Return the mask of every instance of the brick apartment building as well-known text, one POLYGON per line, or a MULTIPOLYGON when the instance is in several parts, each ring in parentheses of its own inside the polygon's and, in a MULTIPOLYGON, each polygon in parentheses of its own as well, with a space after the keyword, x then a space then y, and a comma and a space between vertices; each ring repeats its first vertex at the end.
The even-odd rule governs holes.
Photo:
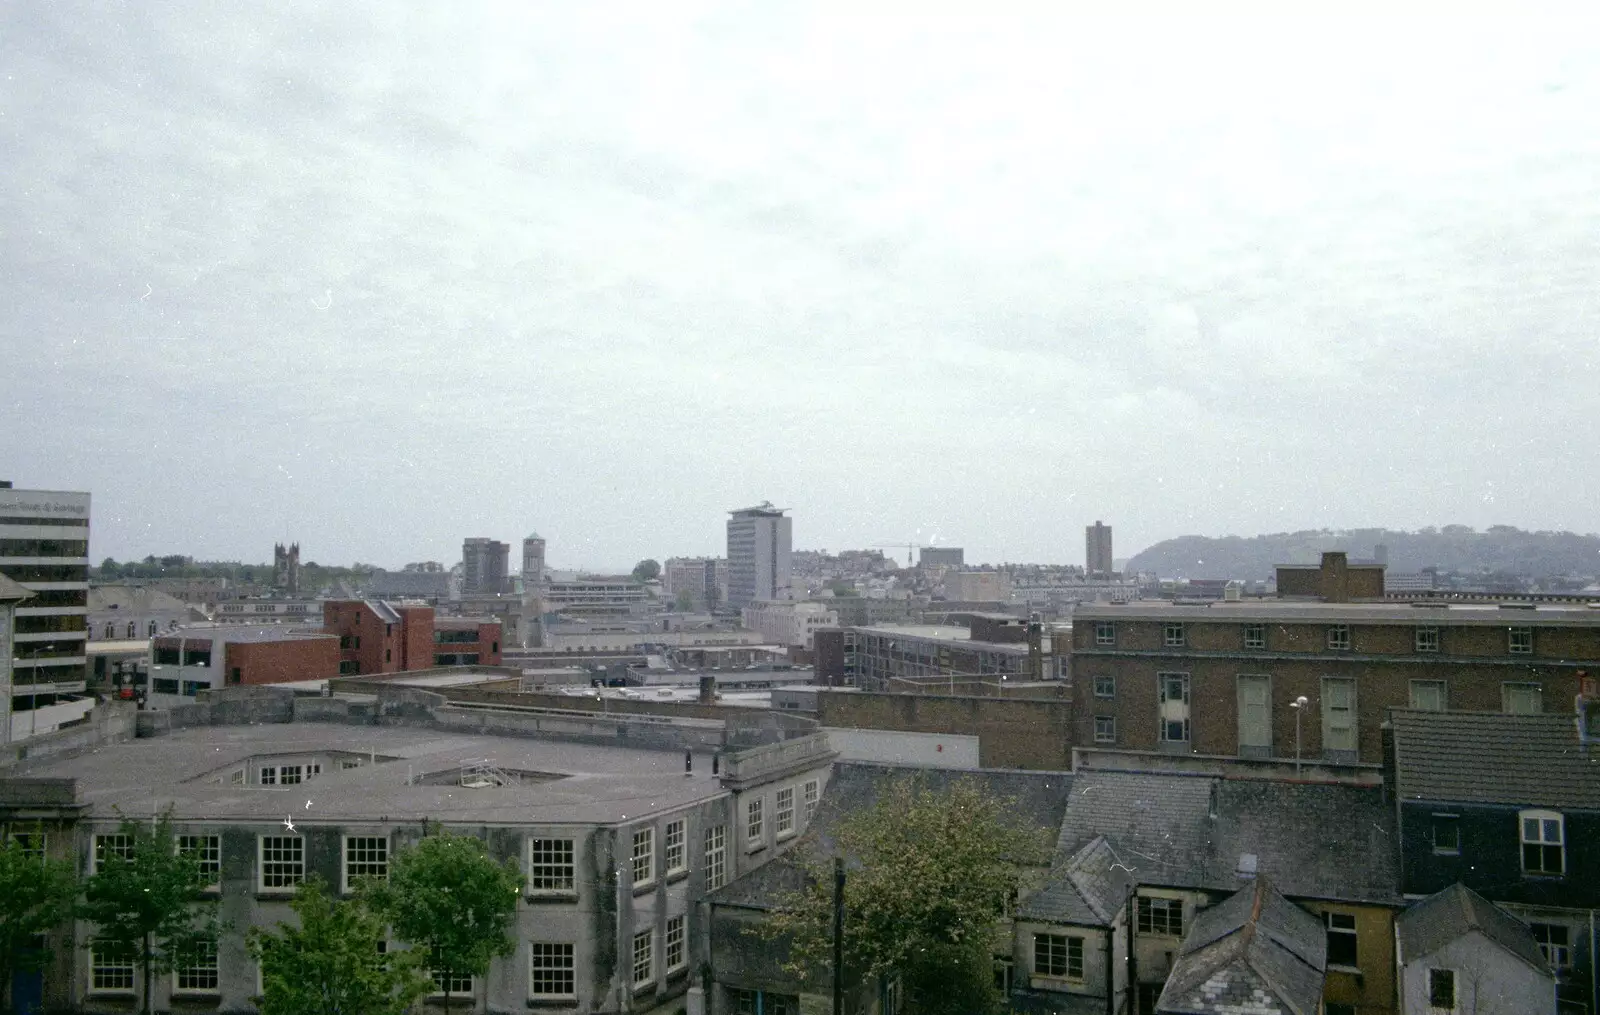
POLYGON ((151 639, 150 706, 164 708, 192 702, 200 691, 217 687, 281 683, 323 679, 337 674, 339 663, 338 642, 333 636, 309 631, 291 631, 279 626, 249 627, 238 625, 183 628, 151 639))
POLYGON ((1327 553, 1319 568, 1280 568, 1280 599, 1264 601, 1095 603, 1080 605, 1073 618, 1075 737, 1079 744, 1197 754, 1293 758, 1298 714, 1300 756, 1338 762, 1379 763, 1382 756, 1380 728, 1390 707, 1518 713, 1566 711, 1584 676, 1600 669, 1600 610, 1572 604, 1492 603, 1449 604, 1382 601, 1382 567, 1349 564, 1343 553, 1327 553))
POLYGON ((497 622, 463 618, 436 618, 434 609, 428 606, 393 604, 379 600, 328 601, 324 606, 324 630, 339 637, 339 674, 382 674, 452 665, 499 665, 502 657, 502 626, 497 622))

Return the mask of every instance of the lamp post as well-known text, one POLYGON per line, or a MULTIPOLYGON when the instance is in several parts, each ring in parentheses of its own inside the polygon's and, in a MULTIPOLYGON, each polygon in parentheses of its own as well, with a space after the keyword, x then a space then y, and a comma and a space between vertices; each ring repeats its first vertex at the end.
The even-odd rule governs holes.
POLYGON ((1297 778, 1301 775, 1301 718, 1310 701, 1306 696, 1300 695, 1291 703, 1291 707, 1295 709, 1296 727, 1296 746, 1295 757, 1297 778))

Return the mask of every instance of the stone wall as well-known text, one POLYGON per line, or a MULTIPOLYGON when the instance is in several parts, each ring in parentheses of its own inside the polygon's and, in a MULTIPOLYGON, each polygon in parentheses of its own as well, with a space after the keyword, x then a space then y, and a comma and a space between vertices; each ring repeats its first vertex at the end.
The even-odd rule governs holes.
POLYGON ((1073 726, 1070 700, 1023 698, 1008 698, 818 690, 818 718, 822 726, 978 736, 981 767, 1063 771, 1070 768, 1073 726))

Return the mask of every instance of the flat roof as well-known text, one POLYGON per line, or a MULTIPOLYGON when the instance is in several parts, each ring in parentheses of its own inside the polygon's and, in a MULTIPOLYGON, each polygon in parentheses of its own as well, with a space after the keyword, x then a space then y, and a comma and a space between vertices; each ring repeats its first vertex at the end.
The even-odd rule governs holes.
POLYGON ((973 640, 969 629, 962 627, 931 625, 891 625, 882 624, 858 626, 853 629, 887 637, 904 637, 932 641, 958 642, 986 650, 993 650, 1026 654, 1029 648, 1025 644, 1009 642, 994 642, 973 640))
POLYGON ((77 779, 79 800, 89 805, 89 817, 108 820, 154 814, 170 806, 179 821, 293 821, 297 827, 344 826, 356 821, 393 824, 428 818, 445 822, 515 825, 623 822, 724 795, 719 779, 712 778, 710 753, 697 754, 693 777, 685 778, 682 752, 592 745, 571 742, 321 723, 182 728, 166 736, 115 744, 74 759, 22 762, 6 774, 16 776, 77 779), (343 771, 332 765, 307 783, 281 788, 231 785, 227 773, 251 758, 280 759, 330 752, 394 759, 343 771), (545 781, 470 790, 457 784, 407 785, 407 778, 458 772, 461 766, 486 759, 501 769, 556 776, 545 781))
POLYGON ((1384 602, 1340 603, 1290 599, 1246 601, 1205 601, 1180 605, 1165 601, 1141 600, 1122 604, 1086 602, 1078 605, 1073 618, 1092 620, 1145 619, 1217 622, 1259 621, 1273 623, 1340 622, 1501 626, 1554 625, 1585 626, 1600 625, 1600 609, 1568 604, 1519 605, 1507 608, 1493 602, 1439 604, 1432 602, 1421 604, 1384 602))
POLYGON ((215 642, 259 642, 334 639, 338 636, 320 631, 310 631, 288 625, 278 624, 263 626, 235 625, 221 625, 199 628, 180 628, 174 631, 160 633, 154 637, 154 641, 192 641, 207 640, 215 642))

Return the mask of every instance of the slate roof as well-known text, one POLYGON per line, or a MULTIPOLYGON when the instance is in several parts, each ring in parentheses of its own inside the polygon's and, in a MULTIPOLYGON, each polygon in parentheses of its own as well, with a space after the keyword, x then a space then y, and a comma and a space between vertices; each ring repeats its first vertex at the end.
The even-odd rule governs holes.
POLYGON ((159 590, 136 586, 116 585, 96 585, 89 589, 87 597, 87 608, 90 613, 115 610, 121 613, 171 612, 183 614, 189 610, 188 604, 176 597, 159 590))
POLYGON ((1581 751, 1573 714, 1508 715, 1495 713, 1433 712, 1395 709, 1391 711, 1397 794, 1402 802, 1409 800, 1539 806, 1565 810, 1600 810, 1600 750, 1581 751))
POLYGON ((706 896, 714 904, 770 910, 780 895, 805 884, 797 850, 809 848, 831 850, 836 829, 844 816, 873 806, 893 780, 918 777, 930 790, 939 791, 966 779, 978 782, 987 794, 1015 802, 1008 810, 1015 827, 1050 833, 1059 827, 1074 777, 1067 773, 1001 770, 928 769, 906 766, 836 762, 815 815, 805 832, 769 861, 706 896))
POLYGON ((1402 961, 1408 964, 1430 955, 1441 947, 1473 931, 1481 932, 1485 937, 1542 972, 1549 973, 1549 968, 1528 927, 1500 908, 1464 886, 1457 883, 1410 907, 1397 919, 1402 961))
POLYGON ((1180 949, 1155 1010, 1163 1015, 1249 1012, 1258 1015, 1315 1015, 1320 1009, 1326 960, 1325 934, 1319 919, 1285 899, 1266 879, 1258 878, 1252 885, 1198 914, 1180 949))
POLYGON ((1392 812, 1377 787, 1237 780, 1187 774, 1090 771, 1075 775, 1071 801, 1060 830, 1058 863, 1064 863, 1087 842, 1100 835, 1139 883, 1232 892, 1241 886, 1240 860, 1246 853, 1255 856, 1256 873, 1271 879, 1278 889, 1293 897, 1401 904, 1392 812))
POLYGON ((1018 919, 1084 926, 1109 927, 1123 904, 1132 881, 1131 869, 1120 858, 1104 837, 1097 836, 1064 863, 1056 866, 1039 889, 1020 903, 1017 910, 1018 919))

